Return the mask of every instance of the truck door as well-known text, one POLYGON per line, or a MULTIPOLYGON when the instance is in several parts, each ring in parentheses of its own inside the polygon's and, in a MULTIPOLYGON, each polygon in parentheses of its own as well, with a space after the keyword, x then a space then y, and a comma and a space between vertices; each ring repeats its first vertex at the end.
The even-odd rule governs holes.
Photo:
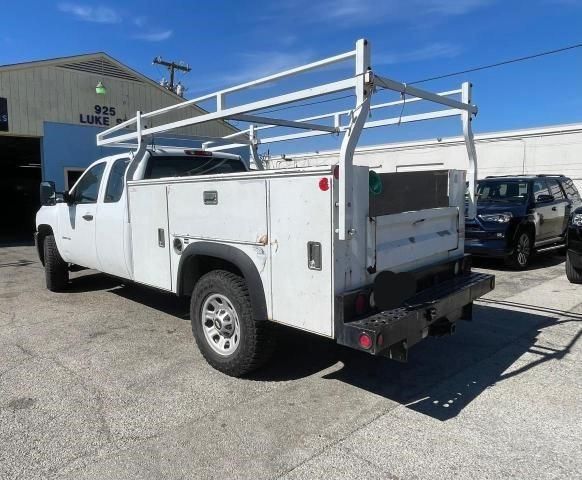
POLYGON ((95 236, 95 222, 97 201, 99 196, 102 177, 106 166, 106 162, 100 162, 89 168, 81 177, 70 192, 71 198, 71 204, 59 203, 59 228, 62 237, 63 257, 68 262, 90 268, 99 269, 99 263, 97 258, 95 236))
POLYGON ((163 184, 129 184, 128 189, 129 201, 131 238, 133 265, 133 279, 138 282, 166 290, 172 290, 171 275, 170 243, 168 225, 167 186, 163 184))
POLYGON ((130 253, 128 216, 125 186, 125 173, 130 160, 126 158, 119 158, 112 163, 107 174, 107 180, 103 182, 105 186, 104 193, 97 203, 96 232, 96 241, 97 255, 100 266, 100 270, 106 273, 124 278, 131 278, 128 260, 130 253))

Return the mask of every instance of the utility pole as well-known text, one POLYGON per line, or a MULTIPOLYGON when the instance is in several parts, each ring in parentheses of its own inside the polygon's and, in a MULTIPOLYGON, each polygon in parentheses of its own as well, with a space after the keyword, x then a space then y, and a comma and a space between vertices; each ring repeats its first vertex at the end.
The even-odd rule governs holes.
POLYGON ((170 74, 170 81, 167 88, 173 92, 175 92, 174 75, 176 70, 180 71, 189 72, 191 71, 191 68, 188 64, 184 65, 183 62, 177 63, 173 61, 172 62, 164 61, 160 56, 153 58, 153 64, 161 65, 165 67, 169 70, 170 74))

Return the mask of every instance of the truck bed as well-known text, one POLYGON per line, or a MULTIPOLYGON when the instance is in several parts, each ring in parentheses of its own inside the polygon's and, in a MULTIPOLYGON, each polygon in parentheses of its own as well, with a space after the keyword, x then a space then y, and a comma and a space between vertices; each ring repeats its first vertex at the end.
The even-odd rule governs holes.
MULTIPOLYGON (((249 257, 259 273, 267 301, 268 319, 328 337, 334 337, 335 295, 372 283, 376 274, 386 270, 401 272, 463 256, 462 244, 459 240, 459 195, 449 195, 460 183, 458 172, 438 172, 435 190, 435 201, 424 201, 425 209, 411 212, 399 212, 400 194, 398 188, 389 188, 375 198, 368 193, 368 167, 355 167, 353 216, 354 234, 348 242, 339 242, 334 234, 337 228, 337 183, 331 166, 287 170, 268 170, 219 175, 134 181, 128 183, 133 258, 148 258, 133 265, 133 280, 177 293, 177 278, 182 251, 173 245, 178 242, 182 249, 197 242, 212 242, 235 247, 249 257), (318 257, 312 266, 310 256, 314 247, 318 257)), ((431 172, 422 172, 422 182, 431 182, 431 172)), ((392 174, 388 185, 398 183, 398 174, 392 174)), ((431 197, 430 188, 425 187, 425 196, 431 197)))

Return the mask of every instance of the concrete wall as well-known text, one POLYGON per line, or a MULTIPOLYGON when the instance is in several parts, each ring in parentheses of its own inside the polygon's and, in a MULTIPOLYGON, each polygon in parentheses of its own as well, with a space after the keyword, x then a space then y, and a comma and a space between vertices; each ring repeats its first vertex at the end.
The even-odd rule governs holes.
MULTIPOLYGON (((488 134, 476 135, 476 147, 478 156, 479 178, 491 175, 505 175, 555 173, 570 176, 582 191, 582 124, 488 134)), ((355 163, 386 171, 401 171, 442 168, 467 169, 468 162, 465 145, 460 137, 441 140, 387 145, 357 149, 355 163)), ((338 159, 338 152, 324 152, 319 154, 294 155, 288 160, 273 159, 270 163, 271 168, 291 167, 295 165, 336 163, 338 159)))

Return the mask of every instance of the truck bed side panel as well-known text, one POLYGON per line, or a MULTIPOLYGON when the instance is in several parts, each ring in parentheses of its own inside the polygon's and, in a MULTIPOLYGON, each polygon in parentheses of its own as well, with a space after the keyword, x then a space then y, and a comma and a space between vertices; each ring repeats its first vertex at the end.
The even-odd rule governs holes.
POLYGON ((270 241, 271 245, 272 265, 273 319, 278 322, 325 336, 332 336, 332 306, 333 302, 332 279, 333 274, 332 229, 332 197, 331 193, 332 175, 315 175, 281 178, 269 180, 269 189, 271 228, 270 241), (321 245, 321 269, 309 268, 308 261, 308 242, 315 242, 321 245), (319 182, 323 176, 327 178, 330 189, 323 192, 319 187, 319 182))
MULTIPOLYGON (((267 195, 267 185, 264 179, 238 179, 234 180, 230 179, 216 180, 174 182, 168 184, 168 197, 169 227, 171 242, 178 238, 184 242, 184 246, 201 241, 229 245, 245 253, 254 264, 261 278, 266 299, 268 315, 272 317, 270 286, 270 269, 268 248, 267 195)), ((181 255, 171 248, 170 254, 175 288, 177 284, 177 276, 181 255)))

